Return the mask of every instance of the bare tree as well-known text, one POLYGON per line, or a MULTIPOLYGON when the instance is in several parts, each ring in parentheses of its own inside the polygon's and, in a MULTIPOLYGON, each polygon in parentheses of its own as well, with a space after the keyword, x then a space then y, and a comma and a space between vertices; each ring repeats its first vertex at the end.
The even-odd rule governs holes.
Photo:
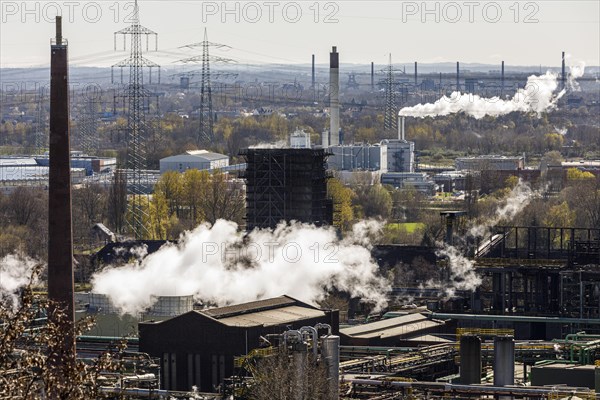
POLYGON ((12 223, 18 225, 27 225, 34 221, 39 224, 39 219, 43 213, 43 204, 44 198, 42 190, 25 187, 17 187, 10 195, 7 202, 7 210, 12 223))
POLYGON ((125 172, 121 169, 116 170, 113 178, 113 182, 110 189, 108 199, 108 216, 109 222, 116 232, 122 233, 125 227, 127 207, 127 186, 125 172))
POLYGON ((220 172, 215 172, 211 177, 206 195, 202 201, 203 214, 206 220, 212 224, 219 219, 224 219, 233 221, 239 224, 242 224, 245 208, 245 199, 241 183, 227 179, 227 175, 220 172))
MULTIPOLYGON (((42 399, 83 400, 102 398, 99 392, 101 373, 120 371, 120 363, 118 359, 124 348, 124 343, 113 352, 105 352, 90 364, 65 355, 62 351, 65 333, 70 330, 69 322, 63 311, 44 298, 33 294, 31 281, 41 271, 39 266, 34 269, 30 282, 21 292, 16 303, 10 299, 7 293, 0 293, 0 320, 2 324, 0 328, 0 399, 42 399), (40 317, 47 315, 46 323, 40 324, 40 317)), ((79 335, 89 329, 94 322, 90 319, 83 319, 75 325, 75 334, 79 335)))
POLYGON ((306 352, 292 352, 285 350, 281 350, 274 355, 259 360, 254 371, 254 382, 250 390, 250 398, 254 400, 330 400, 331 398, 327 377, 327 370, 323 363, 315 360, 312 355, 306 352))

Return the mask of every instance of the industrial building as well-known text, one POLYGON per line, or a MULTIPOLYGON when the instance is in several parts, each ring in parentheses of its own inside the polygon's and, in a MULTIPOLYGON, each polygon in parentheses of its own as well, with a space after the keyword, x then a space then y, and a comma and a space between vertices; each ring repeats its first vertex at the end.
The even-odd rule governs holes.
POLYGON ((437 341, 442 342, 442 338, 434 338, 434 334, 441 334, 450 332, 446 327, 444 321, 431 320, 425 315, 417 312, 365 324, 347 327, 340 329, 340 336, 342 345, 355 346, 382 346, 397 347, 404 346, 408 343, 410 339, 430 342, 437 341))
POLYGON ((247 167, 243 175, 246 180, 246 225, 248 231, 258 228, 275 228, 280 221, 295 221, 310 223, 320 226, 332 224, 333 216, 333 206, 331 200, 327 198, 327 183, 328 175, 325 164, 327 153, 322 149, 245 149, 240 154, 245 158, 247 167))
POLYGON ((208 170, 217 169, 229 166, 229 157, 225 155, 217 153, 209 152, 205 150, 196 150, 194 151, 187 151, 186 153, 164 158, 159 161, 160 165, 160 173, 162 174, 168 171, 184 172, 189 169, 208 170))
POLYGON ((440 173, 433 176, 433 180, 443 193, 444 192, 451 193, 455 191, 460 191, 465 190, 466 186, 467 177, 469 173, 462 171, 445 171, 440 173))
POLYGON ((407 141, 405 135, 405 117, 401 116, 398 121, 398 139, 386 139, 381 142, 381 145, 386 145, 387 149, 387 172, 398 172, 413 173, 415 170, 415 164, 414 151, 415 149, 414 142, 407 141))
POLYGON ((383 144, 369 145, 371 144, 354 144, 352 145, 345 145, 331 146, 327 149, 332 155, 328 157, 327 164, 328 169, 339 171, 381 171, 385 172, 388 164, 387 159, 387 146, 383 144))
POLYGON ((455 160, 456 171, 472 171, 495 170, 502 170, 517 171, 525 168, 525 160, 523 156, 512 157, 495 155, 481 155, 483 156, 471 157, 460 157, 455 160))
MULTIPOLYGON (((41 156, 5 156, 0 158, 0 186, 8 187, 27 186, 47 186, 49 173, 50 159, 48 154, 41 156)), ((83 155, 78 152, 71 152, 70 162, 72 183, 76 184, 80 183, 87 177, 112 171, 116 166, 116 158, 106 158, 83 155)))
POLYGON ((430 179, 426 173, 412 172, 388 172, 381 175, 381 184, 386 185, 390 185, 398 189, 402 189, 410 187, 430 196, 435 194, 437 186, 434 181, 430 179))
MULTIPOLYGON (((47 187, 48 183, 50 170, 49 167, 39 164, 35 158, 31 157, 2 157, 0 160, 0 186, 3 190, 8 191, 15 187, 24 186, 36 186, 47 187)), ((76 184, 81 182, 86 176, 87 172, 85 168, 71 168, 71 176, 72 182, 76 184)))
POLYGON ((300 129, 298 129, 290 134, 290 148, 311 148, 311 139, 310 134, 300 129))
POLYGON ((222 384, 224 379, 234 374, 234 357, 248 354, 251 350, 259 347, 263 337, 270 334, 280 334, 289 329, 296 329, 321 323, 331 325, 334 334, 338 331, 339 321, 338 310, 322 310, 287 296, 273 298, 237 305, 198 311, 191 311, 171 319, 159 322, 143 322, 139 324, 139 350, 162 360, 162 388, 170 390, 191 390, 192 386, 196 386, 202 391, 214 391, 216 387, 222 384))
POLYGON ((386 145, 387 149, 387 172, 402 172, 411 173, 415 171, 415 161, 414 156, 415 144, 412 142, 400 139, 386 139, 382 141, 382 145, 386 145))
MULTIPOLYGON (((86 172, 86 176, 90 176, 94 174, 99 174, 114 171, 117 165, 117 160, 113 157, 103 157, 89 156, 80 152, 72 151, 70 159, 71 168, 83 168, 86 172)), ((35 160, 39 166, 49 166, 50 162, 49 155, 42 156, 36 156, 35 160)))

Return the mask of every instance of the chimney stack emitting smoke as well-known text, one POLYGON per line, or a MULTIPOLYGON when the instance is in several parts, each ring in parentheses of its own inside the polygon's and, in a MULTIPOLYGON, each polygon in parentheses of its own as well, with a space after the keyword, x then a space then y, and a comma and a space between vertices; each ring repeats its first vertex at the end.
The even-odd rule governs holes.
POLYGON ((66 365, 75 358, 74 312, 73 296, 74 292, 72 234, 70 156, 69 121, 68 56, 68 50, 66 42, 62 36, 61 16, 56 16, 56 43, 51 45, 50 113, 49 167, 48 264, 48 298, 52 302, 51 306, 60 308, 65 312, 69 326, 62 339, 63 343, 62 354, 57 355, 58 359, 53 361, 60 365, 66 365))
POLYGON ((329 144, 331 146, 337 146, 339 143, 339 54, 336 46, 333 46, 330 55, 330 128, 329 137, 330 135, 329 144))

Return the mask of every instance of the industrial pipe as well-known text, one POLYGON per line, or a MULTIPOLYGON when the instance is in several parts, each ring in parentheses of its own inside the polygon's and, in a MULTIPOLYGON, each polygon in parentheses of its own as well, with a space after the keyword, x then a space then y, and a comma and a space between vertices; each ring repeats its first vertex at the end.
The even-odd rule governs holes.
POLYGON ((326 329, 328 330, 328 334, 326 335, 330 335, 332 334, 332 330, 331 325, 323 323, 318 323, 313 327, 318 330, 321 329, 326 329))
MULTIPOLYGON (((468 385, 434 382, 416 382, 394 381, 388 381, 369 379, 347 379, 346 382, 358 385, 371 386, 402 389, 409 388, 420 390, 425 390, 442 392, 447 393, 452 391, 457 392, 494 395, 498 394, 502 395, 515 395, 533 397, 547 396, 549 394, 574 395, 583 393, 576 388, 562 387, 521 387, 509 386, 503 387, 483 385, 468 385)), ((594 393, 590 391, 584 393, 594 393)))
POLYGON ((312 327, 308 326, 305 326, 300 328, 300 332, 308 332, 311 334, 312 338, 312 348, 314 357, 314 361, 316 361, 318 354, 318 334, 316 329, 312 327))
POLYGON ((288 337, 293 336, 291 337, 296 337, 299 343, 302 343, 303 341, 303 337, 300 331, 296 330, 289 330, 285 332, 284 332, 283 336, 285 345, 289 344, 288 343, 288 337))

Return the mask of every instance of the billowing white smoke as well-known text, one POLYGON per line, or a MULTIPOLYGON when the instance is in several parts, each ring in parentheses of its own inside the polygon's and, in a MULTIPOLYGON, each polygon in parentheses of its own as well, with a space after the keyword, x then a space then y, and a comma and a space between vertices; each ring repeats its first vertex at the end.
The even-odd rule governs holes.
POLYGON ((486 98, 471 94, 455 91, 449 96, 444 96, 434 103, 420 104, 410 107, 402 108, 399 112, 399 116, 420 117, 418 118, 441 116, 463 112, 477 119, 487 116, 499 116, 514 112, 534 112, 539 115, 554 108, 558 100, 564 95, 565 91, 561 90, 558 94, 554 93, 558 87, 557 75, 548 71, 546 74, 539 76, 533 75, 528 78, 525 88, 518 89, 511 99, 504 100, 497 96, 490 98, 486 98))
MULTIPOLYGON (((8 255, 0 259, 0 301, 4 302, 10 306, 13 307, 18 305, 18 297, 17 292, 22 288, 29 284, 32 278, 32 274, 37 262, 31 258, 14 255, 8 255)), ((34 275, 32 284, 37 284, 37 277, 34 275)))
POLYGON ((521 180, 519 180, 518 184, 514 187, 506 198, 496 210, 494 214, 491 218, 486 218, 484 222, 473 226, 469 230, 469 235, 476 239, 482 238, 488 234, 491 227, 495 226, 501 221, 509 221, 516 217, 533 199, 541 195, 539 191, 535 191, 526 183, 521 180))
POLYGON ((482 281, 476 272, 474 262, 466 257, 455 247, 447 244, 443 244, 443 248, 436 251, 436 255, 440 257, 447 257, 449 273, 449 280, 443 284, 439 283, 430 282, 429 286, 443 287, 444 291, 445 297, 450 298, 454 297, 456 290, 464 290, 473 291, 481 285, 482 281))
MULTIPOLYGON (((584 75, 585 69, 585 62, 581 61, 575 62, 569 62, 569 74, 567 78, 567 88, 571 91, 580 91, 580 85, 576 80, 584 75)), ((566 55, 566 58, 571 58, 571 55, 566 55)))
MULTIPOLYGON (((477 275, 474 262, 464 256, 462 251, 449 244, 443 243, 438 243, 442 248, 435 253, 439 256, 447 257, 449 272, 449 280, 446 282, 429 281, 427 286, 444 288, 444 293, 447 298, 452 298, 457 290, 466 290, 473 291, 482 283, 481 278, 477 275)), ((469 235, 475 239, 481 239, 489 235, 490 229, 502 221, 509 221, 516 217, 532 200, 540 195, 540 193, 531 189, 529 185, 519 180, 518 184, 514 187, 506 198, 502 203, 495 211, 494 216, 485 220, 485 222, 472 226, 469 230, 469 235)))
MULTIPOLYGON (((514 112, 535 113, 539 115, 555 108, 558 101, 567 91, 564 87, 560 92, 555 93, 558 87, 558 75, 547 71, 545 75, 533 75, 528 77, 525 87, 518 89, 511 99, 502 99, 497 96, 490 98, 485 98, 477 95, 455 91, 449 96, 444 96, 434 103, 420 104, 410 107, 402 108, 399 112, 399 116, 420 117, 418 118, 441 116, 463 112, 477 119, 487 116, 499 116, 514 112)), ((569 66, 570 70, 567 82, 567 89, 574 91, 579 91, 579 84, 575 81, 584 74, 585 64, 580 62, 569 66)))
POLYGON ((311 225, 296 223, 289 226, 281 225, 274 230, 255 230, 246 236, 237 231, 237 224, 219 219, 212 227, 206 223, 184 234, 178 244, 168 244, 142 260, 119 268, 107 268, 92 277, 93 292, 106 294, 114 305, 125 313, 136 314, 151 306, 156 300, 156 296, 194 295, 197 301, 221 306, 277 296, 286 294, 306 302, 315 303, 323 299, 327 292, 333 289, 346 291, 379 309, 387 304, 386 294, 391 290, 389 283, 377 274, 378 267, 371 258, 368 235, 381 228, 381 224, 369 220, 355 225, 352 234, 343 239, 338 238, 333 228, 318 228, 311 225))

